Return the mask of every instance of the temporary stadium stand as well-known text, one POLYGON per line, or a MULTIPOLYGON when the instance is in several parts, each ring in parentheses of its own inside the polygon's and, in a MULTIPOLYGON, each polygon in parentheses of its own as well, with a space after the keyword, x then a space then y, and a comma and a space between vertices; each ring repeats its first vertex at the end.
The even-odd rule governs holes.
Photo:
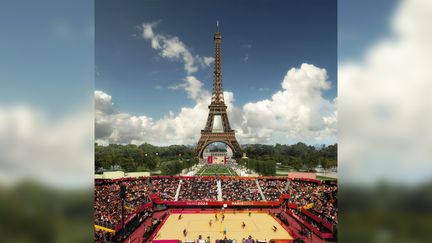
MULTIPOLYGON (((289 210, 286 210, 286 214, 298 221, 307 228, 322 239, 334 239, 333 224, 319 217, 307 209, 299 209, 297 205, 291 203, 287 203, 290 196, 289 194, 282 194, 278 201, 171 201, 161 200, 157 192, 149 195, 151 202, 145 204, 136 210, 136 212, 125 219, 125 225, 131 222, 139 213, 144 211, 149 208, 165 205, 169 208, 196 208, 198 213, 201 209, 210 208, 219 208, 223 207, 238 208, 272 208, 281 207, 285 202, 288 207, 289 208, 297 210, 312 219, 317 223, 326 228, 329 233, 319 231, 316 227, 307 222, 297 215, 289 210)), ((108 179, 96 179, 94 184, 110 182, 118 182, 132 180, 143 179, 141 180, 151 179, 174 178, 178 179, 197 178, 197 176, 151 176, 149 177, 128 178, 108 179)), ((256 179, 265 180, 287 180, 287 177, 278 177, 266 176, 262 177, 218 176, 217 179, 233 178, 243 180, 251 180, 256 179)), ((324 181, 308 178, 301 179, 299 178, 289 178, 289 180, 297 180, 306 181, 319 184, 322 183, 336 184, 335 181, 324 181)), ((174 239, 172 240, 154 240, 151 242, 160 243, 180 242, 174 239)), ((122 222, 119 222, 115 228, 116 233, 119 234, 122 228, 122 222)), ((214 179, 214 176, 201 176, 201 178, 214 179)), ((163 224, 163 222, 152 232, 157 232, 163 224)), ((271 242, 288 242, 286 241, 274 240, 271 242)), ((275 219, 280 222, 276 217, 275 219)))

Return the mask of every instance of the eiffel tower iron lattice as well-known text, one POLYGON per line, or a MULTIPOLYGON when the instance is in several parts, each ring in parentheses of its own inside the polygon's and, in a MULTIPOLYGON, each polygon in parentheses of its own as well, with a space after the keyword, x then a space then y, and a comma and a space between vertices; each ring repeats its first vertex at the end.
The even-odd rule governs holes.
POLYGON ((235 130, 231 129, 231 128, 227 114, 227 107, 224 100, 221 71, 221 34, 218 28, 214 35, 215 50, 214 71, 214 77, 211 101, 210 105, 208 106, 209 112, 205 128, 201 132, 201 136, 196 147, 196 151, 199 157, 201 157, 205 148, 210 144, 214 142, 220 142, 224 143, 232 149, 233 153, 240 150, 240 146, 235 136, 235 130), (221 116, 222 130, 218 131, 214 130, 214 121, 217 116, 221 116))

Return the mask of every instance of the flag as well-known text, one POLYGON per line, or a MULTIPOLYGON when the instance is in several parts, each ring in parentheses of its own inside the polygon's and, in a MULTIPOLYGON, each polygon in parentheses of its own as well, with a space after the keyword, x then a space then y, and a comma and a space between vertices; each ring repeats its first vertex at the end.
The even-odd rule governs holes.
POLYGON ((304 206, 303 205, 303 209, 309 209, 313 207, 314 203, 310 203, 304 206))

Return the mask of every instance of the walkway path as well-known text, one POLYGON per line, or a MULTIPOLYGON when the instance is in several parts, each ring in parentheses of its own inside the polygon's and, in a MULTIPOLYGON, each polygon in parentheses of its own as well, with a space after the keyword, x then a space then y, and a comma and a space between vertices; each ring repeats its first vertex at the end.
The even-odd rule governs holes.
POLYGON ((223 200, 222 197, 222 191, 221 184, 221 180, 217 180, 217 188, 218 194, 217 199, 218 201, 222 201, 223 200))
POLYGON ((255 179, 255 181, 257 185, 259 191, 262 199, 263 201, 267 201, 265 197, 259 184, 258 180, 255 179))
POLYGON ((178 199, 181 187, 182 181, 181 179, 179 182, 179 183, 176 193, 175 197, 175 201, 178 201, 178 199))

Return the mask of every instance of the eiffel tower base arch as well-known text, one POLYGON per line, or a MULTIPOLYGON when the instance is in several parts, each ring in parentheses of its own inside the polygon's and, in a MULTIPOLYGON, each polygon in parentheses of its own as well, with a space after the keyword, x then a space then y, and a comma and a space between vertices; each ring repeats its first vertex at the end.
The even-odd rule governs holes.
POLYGON ((231 148, 232 152, 240 151, 241 150, 240 146, 235 137, 235 135, 234 131, 230 132, 218 132, 220 133, 212 132, 206 132, 202 131, 201 136, 199 140, 195 150, 198 155, 199 158, 202 158, 203 153, 205 148, 210 144, 214 142, 220 142, 224 143, 231 148))

